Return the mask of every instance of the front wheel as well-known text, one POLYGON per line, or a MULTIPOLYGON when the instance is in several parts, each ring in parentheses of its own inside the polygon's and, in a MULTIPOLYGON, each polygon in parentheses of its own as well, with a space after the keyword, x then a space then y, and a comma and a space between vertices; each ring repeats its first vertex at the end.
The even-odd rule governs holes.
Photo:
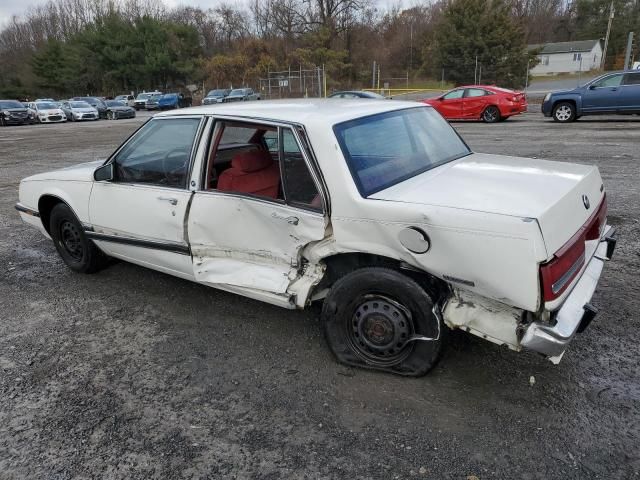
POLYGON ((554 107, 553 112, 553 120, 562 123, 566 123, 574 121, 576 118, 576 110, 575 106, 571 103, 567 102, 560 102, 554 107))
POLYGON ((486 123, 494 123, 500 120, 501 117, 499 109, 495 106, 489 106, 483 111, 482 116, 482 120, 486 123))
POLYGON ((392 269, 373 267, 356 270, 339 279, 333 286, 324 302, 322 313, 325 334, 328 344, 339 361, 345 364, 408 376, 421 376, 427 373, 436 363, 442 348, 446 332, 439 315, 434 309, 434 302, 427 292, 412 279, 392 269))
POLYGON ((60 203, 53 208, 50 217, 50 234, 54 242, 55 247, 67 266, 73 270, 80 273, 94 273, 104 266, 106 257, 91 240, 87 239, 81 225, 72 211, 66 204, 60 203))

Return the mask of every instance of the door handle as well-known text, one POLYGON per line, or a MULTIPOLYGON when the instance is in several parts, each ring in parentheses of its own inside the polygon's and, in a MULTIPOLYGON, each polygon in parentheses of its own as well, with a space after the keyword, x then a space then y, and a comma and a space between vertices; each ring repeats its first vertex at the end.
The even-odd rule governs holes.
POLYGON ((294 216, 290 216, 286 217, 278 215, 275 211, 272 214, 272 218, 273 218, 286 221, 288 224, 293 225, 298 225, 299 221, 299 218, 294 216))
POLYGON ((161 196, 156 198, 159 200, 169 202, 170 204, 174 206, 177 205, 178 201, 176 198, 170 197, 165 197, 161 196))

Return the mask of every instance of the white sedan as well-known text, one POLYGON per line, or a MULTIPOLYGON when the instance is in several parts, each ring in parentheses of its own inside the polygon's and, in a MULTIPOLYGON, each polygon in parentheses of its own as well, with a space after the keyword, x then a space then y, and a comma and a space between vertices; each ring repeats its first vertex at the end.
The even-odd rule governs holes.
POLYGON ((557 363, 575 334, 587 327, 597 311, 590 303, 603 267, 616 246, 612 228, 606 224, 606 195, 597 167, 474 153, 432 107, 406 102, 363 102, 356 100, 285 100, 190 108, 154 116, 106 160, 31 176, 21 182, 17 208, 23 220, 50 236, 65 263, 76 272, 92 273, 100 269, 109 256, 287 308, 303 308, 314 301, 323 301, 322 317, 327 341, 338 359, 346 364, 414 376, 425 374, 437 361, 450 329, 458 328, 514 350, 532 349, 557 363))
POLYGON ((28 107, 35 112, 35 118, 38 123, 52 123, 67 122, 67 117, 57 103, 48 101, 36 101, 28 104, 28 107))

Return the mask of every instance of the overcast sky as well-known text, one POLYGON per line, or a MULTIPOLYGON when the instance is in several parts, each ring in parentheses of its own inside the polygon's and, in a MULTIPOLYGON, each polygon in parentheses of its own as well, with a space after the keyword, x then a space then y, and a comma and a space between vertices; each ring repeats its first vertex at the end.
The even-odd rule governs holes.
MULTIPOLYGON (((12 15, 21 15, 27 11, 30 7, 37 5, 46 3, 48 0, 0 0, 0 27, 5 25, 12 15)), ((174 7, 178 5, 186 5, 199 6, 204 9, 213 7, 222 0, 164 0, 164 3, 169 7, 174 7)))
MULTIPOLYGON (((20 16, 26 12, 31 7, 37 5, 46 3, 48 0, 0 0, 0 28, 3 27, 13 14, 20 16)), ((180 5, 198 6, 204 9, 212 8, 224 0, 163 0, 168 7, 174 7, 180 5)), ((401 3, 399 4, 410 5, 418 2, 415 0, 404 1, 400 0, 375 0, 375 4, 381 8, 387 8, 391 5, 401 3)), ((228 3, 237 3, 237 1, 227 2, 228 3)), ((246 3, 241 0, 241 3, 246 3)))

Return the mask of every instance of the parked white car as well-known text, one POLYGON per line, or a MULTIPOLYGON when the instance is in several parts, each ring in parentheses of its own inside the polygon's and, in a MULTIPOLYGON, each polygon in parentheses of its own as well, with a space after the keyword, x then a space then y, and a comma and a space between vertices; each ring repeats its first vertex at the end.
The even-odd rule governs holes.
POLYGON ((35 118, 38 123, 50 123, 67 122, 67 117, 57 103, 46 101, 36 101, 28 104, 28 108, 32 109, 35 113, 35 118))
POLYGON ((328 343, 340 362, 407 375, 423 375, 435 364, 446 338, 447 328, 458 328, 518 351, 527 347, 558 363, 571 339, 588 325, 597 311, 589 304, 604 265, 616 247, 613 229, 606 225, 606 196, 597 167, 474 153, 433 108, 408 102, 364 102, 357 100, 286 100, 191 108, 159 114, 132 135, 106 162, 93 162, 25 178, 20 185, 18 209, 23 220, 50 236, 66 264, 76 272, 96 272, 108 255, 187 279, 288 308, 301 308, 323 299, 322 318, 328 343))

